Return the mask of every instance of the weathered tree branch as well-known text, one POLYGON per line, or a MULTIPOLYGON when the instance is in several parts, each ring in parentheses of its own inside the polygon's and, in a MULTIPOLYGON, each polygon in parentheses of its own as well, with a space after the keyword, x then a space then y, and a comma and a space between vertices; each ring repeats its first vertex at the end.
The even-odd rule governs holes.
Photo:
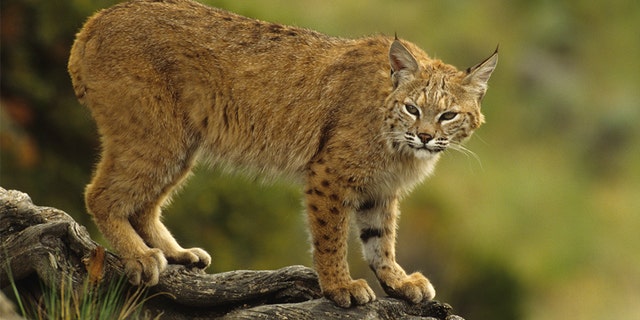
MULTIPOLYGON (((435 301, 414 305, 393 298, 382 298, 366 305, 343 310, 321 296, 316 274, 312 269, 301 266, 291 266, 272 271, 235 271, 216 274, 207 274, 176 265, 171 265, 162 275, 158 285, 149 289, 150 293, 167 293, 155 295, 145 303, 144 309, 152 314, 162 314, 162 319, 324 319, 442 319, 450 320, 462 318, 451 314, 449 306, 435 301)), ((0 249, 0 287, 5 288, 9 283, 9 271, 16 283, 35 275, 48 287, 69 279, 76 290, 80 290, 87 277, 93 281, 115 281, 122 277, 122 267, 116 255, 102 251, 100 246, 92 240, 84 227, 78 224, 66 213, 53 208, 35 206, 27 195, 18 191, 8 191, 0 188, 0 238, 2 242, 0 249)))

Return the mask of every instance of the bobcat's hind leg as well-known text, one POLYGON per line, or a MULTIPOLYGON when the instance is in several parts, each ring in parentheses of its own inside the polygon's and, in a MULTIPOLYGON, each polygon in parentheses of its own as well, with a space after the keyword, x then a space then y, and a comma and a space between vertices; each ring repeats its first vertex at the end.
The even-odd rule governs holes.
POLYGON ((165 165, 164 172, 159 173, 169 172, 165 181, 170 181, 157 193, 152 195, 147 205, 133 215, 129 219, 133 227, 149 247, 161 249, 168 262, 203 269, 207 267, 211 264, 211 256, 205 251, 199 248, 182 248, 160 219, 162 206, 170 196, 172 192, 184 182, 190 173, 194 160, 193 151, 183 158, 177 157, 178 161, 172 164, 165 165))
POLYGON ((186 179, 189 174, 193 164, 191 159, 182 169, 172 183, 165 188, 165 192, 153 202, 139 213, 130 218, 130 220, 134 228, 150 247, 159 248, 163 252, 169 263, 181 264, 189 266, 194 266, 203 269, 209 266, 211 262, 211 257, 207 252, 199 248, 191 248, 185 249, 180 246, 160 219, 162 205, 166 202, 172 190, 178 188, 186 179))
POLYGON ((160 220, 160 206, 167 196, 187 175, 193 163, 192 156, 186 158, 178 148, 163 148, 143 150, 121 149, 116 144, 104 143, 103 158, 99 165, 94 178, 86 191, 86 201, 88 210, 93 214, 96 223, 105 237, 120 255, 130 282, 136 285, 154 285, 158 283, 160 273, 166 268, 167 261, 196 266, 202 268, 208 266, 211 260, 209 255, 202 249, 183 249, 173 237, 160 220))
POLYGON ((158 283, 160 272, 166 268, 167 260, 160 249, 150 249, 130 223, 129 217, 138 210, 138 203, 144 195, 140 190, 133 191, 130 183, 136 182, 127 180, 127 176, 116 158, 105 153, 99 165, 93 180, 86 188, 85 197, 87 209, 93 216, 95 222, 102 234, 120 256, 124 266, 125 273, 133 285, 154 285, 158 283))

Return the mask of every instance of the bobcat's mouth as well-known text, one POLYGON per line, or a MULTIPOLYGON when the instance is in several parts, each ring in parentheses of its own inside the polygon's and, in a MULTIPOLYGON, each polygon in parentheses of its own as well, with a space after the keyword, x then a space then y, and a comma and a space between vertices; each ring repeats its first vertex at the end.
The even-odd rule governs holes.
POLYGON ((449 145, 449 141, 447 138, 441 137, 434 138, 432 134, 419 134, 408 132, 404 134, 405 143, 408 147, 415 150, 419 152, 423 151, 429 154, 436 154, 441 152, 445 150, 449 145))
POLYGON ((425 144, 420 145, 416 145, 412 143, 408 143, 409 147, 415 150, 422 151, 426 151, 430 153, 438 153, 443 151, 447 148, 444 147, 438 146, 429 146, 425 144))

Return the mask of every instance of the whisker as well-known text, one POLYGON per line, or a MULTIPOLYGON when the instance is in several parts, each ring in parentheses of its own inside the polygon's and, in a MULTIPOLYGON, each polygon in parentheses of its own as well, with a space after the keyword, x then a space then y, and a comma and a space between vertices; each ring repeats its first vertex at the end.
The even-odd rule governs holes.
POLYGON ((480 157, 474 152, 465 147, 460 144, 454 142, 450 142, 449 148, 453 150, 458 151, 468 157, 466 158, 472 157, 477 161, 482 171, 483 170, 484 170, 480 157))
POLYGON ((489 145, 489 144, 486 140, 485 141, 479 133, 475 133, 474 135, 475 139, 480 141, 481 142, 485 145, 489 145))

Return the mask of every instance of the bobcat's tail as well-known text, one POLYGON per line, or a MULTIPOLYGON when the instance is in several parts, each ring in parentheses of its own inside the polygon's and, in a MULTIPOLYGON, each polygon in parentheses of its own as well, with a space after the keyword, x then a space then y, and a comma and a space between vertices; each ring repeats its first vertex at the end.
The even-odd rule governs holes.
POLYGON ((75 94, 80 103, 84 105, 87 91, 87 87, 83 77, 85 76, 88 70, 85 70, 86 66, 84 61, 85 57, 85 49, 88 41, 90 40, 94 25, 105 12, 105 10, 102 10, 90 17, 77 34, 71 49, 67 68, 70 76, 75 94))
POLYGON ((77 34, 73 45, 71 49, 67 68, 70 76, 75 94, 79 102, 84 105, 85 103, 85 97, 87 89, 83 79, 84 72, 83 59, 86 40, 86 35, 82 31, 77 34))

